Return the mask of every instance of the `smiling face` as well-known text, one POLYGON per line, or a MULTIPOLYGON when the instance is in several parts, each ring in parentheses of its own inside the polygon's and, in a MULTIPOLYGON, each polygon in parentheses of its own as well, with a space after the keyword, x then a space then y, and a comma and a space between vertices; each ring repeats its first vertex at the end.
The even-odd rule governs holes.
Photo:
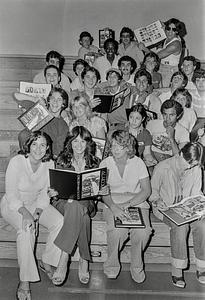
POLYGON ((148 87, 148 82, 147 77, 143 75, 136 79, 136 86, 139 91, 142 92, 146 91, 148 87))
POLYGON ((121 38, 122 42, 125 46, 128 46, 130 44, 131 40, 130 34, 127 32, 125 32, 121 34, 121 38))
POLYGON ((181 68, 182 68, 183 72, 188 76, 192 75, 195 69, 195 66, 193 65, 193 61, 184 60, 184 61, 181 68))
POLYGON ((145 66, 147 71, 151 73, 153 72, 157 64, 156 59, 155 61, 154 57, 147 57, 144 63, 145 66))
POLYGON ((63 99, 60 93, 58 92, 54 92, 50 98, 49 99, 49 111, 55 115, 55 116, 59 116, 62 109, 63 103, 63 99))
POLYGON ((106 46, 105 51, 107 55, 107 57, 114 58, 115 54, 115 47, 113 42, 108 42, 106 46))
POLYGON ((122 61, 120 67, 120 69, 123 75, 130 75, 132 70, 131 62, 129 61, 122 61))
POLYGON ((84 65, 80 64, 79 63, 76 67, 76 72, 79 77, 84 69, 84 65))
POLYGON ((78 135, 71 143, 73 151, 74 156, 75 155, 79 155, 84 153, 86 148, 87 142, 80 137, 80 135, 78 135))
POLYGON ((175 24, 172 23, 170 24, 169 25, 165 27, 165 31, 168 39, 171 40, 177 36, 177 30, 175 24))
POLYGON ((72 109, 74 114, 77 119, 81 118, 85 116, 86 116, 86 108, 85 104, 82 101, 78 100, 80 101, 75 101, 72 106, 72 109))
POLYGON ((95 73, 91 71, 88 71, 85 75, 83 80, 85 87, 89 89, 93 89, 97 82, 97 78, 95 73))
POLYGON ((110 72, 108 76, 108 79, 107 79, 109 86, 114 87, 118 87, 120 82, 119 78, 118 80, 118 75, 114 72, 110 72))
POLYGON ((36 140, 31 143, 30 148, 30 153, 28 155, 30 159, 31 162, 40 162, 45 155, 46 153, 47 148, 47 144, 46 140, 43 136, 39 136, 36 140))
POLYGON ((186 106, 187 101, 186 96, 185 96, 182 94, 178 94, 175 99, 175 100, 181 104, 183 108, 186 106))
POLYGON ((136 129, 140 127, 142 123, 143 120, 141 114, 139 112, 135 111, 136 112, 131 112, 129 118, 129 125, 131 129, 136 129))
POLYGON ((205 92, 205 78, 196 78, 195 84, 197 88, 197 90, 201 92, 205 92))
POLYGON ((49 70, 48 68, 45 75, 46 83, 51 84, 53 87, 57 86, 60 80, 60 78, 58 74, 58 71, 57 70, 53 68, 49 68, 49 70))
POLYGON ((172 78, 171 86, 175 91, 175 89, 183 87, 183 81, 184 79, 182 75, 179 74, 177 75, 172 78))

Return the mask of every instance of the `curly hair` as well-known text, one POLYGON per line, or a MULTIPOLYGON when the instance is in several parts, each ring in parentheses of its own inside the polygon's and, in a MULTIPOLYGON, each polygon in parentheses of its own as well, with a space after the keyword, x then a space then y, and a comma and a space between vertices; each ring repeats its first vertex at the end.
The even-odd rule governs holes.
POLYGON ((72 141, 74 141, 79 135, 85 142, 86 140, 86 148, 84 154, 85 161, 86 165, 85 169, 91 169, 97 167, 99 164, 99 159, 94 155, 95 143, 92 139, 91 133, 84 127, 82 126, 75 126, 66 138, 64 143, 64 147, 63 149, 57 158, 56 162, 58 166, 69 168, 72 166, 73 150, 72 145, 72 141))
POLYGON ((50 160, 53 158, 52 149, 52 141, 49 135, 42 131, 33 131, 35 132, 30 132, 28 137, 24 144, 23 143, 22 149, 17 153, 24 155, 27 159, 29 152, 30 154, 30 149, 33 142, 37 140, 37 139, 41 137, 45 138, 47 146, 47 148, 46 152, 44 156, 41 160, 43 162, 45 162, 50 160))
POLYGON ((145 70, 147 69, 142 68, 138 70, 135 74, 134 78, 134 82, 136 85, 136 80, 140 78, 139 77, 145 76, 147 78, 148 84, 148 85, 152 85, 152 78, 151 74, 147 71, 145 70))
POLYGON ((147 58, 154 58, 155 62, 156 62, 156 66, 155 66, 154 70, 156 73, 159 69, 160 65, 160 60, 159 56, 155 53, 153 52, 149 52, 151 53, 147 53, 144 57, 143 61, 141 65, 141 68, 146 68, 145 65, 147 58))
POLYGON ((128 149, 128 156, 129 158, 133 158, 135 156, 136 152, 136 141, 135 139, 128 131, 124 130, 117 130, 112 133, 112 134, 108 139, 109 155, 112 155, 112 150, 111 152, 112 144, 113 140, 114 140, 121 146, 128 149))
POLYGON ((109 43, 112 43, 115 49, 115 54, 117 54, 118 50, 118 43, 115 39, 111 38, 108 38, 104 43, 104 47, 103 45, 105 52, 106 50, 106 49, 109 43))
POLYGON ((79 65, 83 65, 84 68, 89 66, 89 65, 85 60, 81 59, 77 59, 73 64, 73 70, 76 75, 77 75, 76 70, 77 66, 79 65))
POLYGON ((135 60, 131 57, 126 55, 127 56, 124 56, 120 57, 119 61, 118 62, 118 68, 120 69, 122 62, 130 62, 131 66, 131 72, 129 73, 133 74, 135 71, 137 67, 137 64, 135 60))
POLYGON ((120 32, 120 41, 119 41, 121 44, 122 40, 122 34, 124 33, 128 33, 130 36, 130 40, 133 41, 135 36, 134 31, 133 33, 133 29, 132 31, 129 27, 123 27, 120 32))
POLYGON ((99 71, 95 68, 89 65, 85 66, 85 67, 81 74, 82 79, 83 81, 85 76, 89 71, 93 73, 94 73, 97 79, 97 80, 96 84, 101 78, 100 79, 100 75, 99 71))

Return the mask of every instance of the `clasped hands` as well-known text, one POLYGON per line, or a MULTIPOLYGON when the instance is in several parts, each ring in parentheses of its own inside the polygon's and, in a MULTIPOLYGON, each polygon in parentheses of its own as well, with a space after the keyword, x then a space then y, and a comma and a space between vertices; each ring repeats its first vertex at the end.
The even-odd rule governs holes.
POLYGON ((26 231, 30 230, 30 231, 35 233, 36 236, 38 233, 39 221, 40 215, 42 211, 42 209, 36 209, 33 215, 27 210, 25 211, 23 215, 22 226, 23 230, 26 231))

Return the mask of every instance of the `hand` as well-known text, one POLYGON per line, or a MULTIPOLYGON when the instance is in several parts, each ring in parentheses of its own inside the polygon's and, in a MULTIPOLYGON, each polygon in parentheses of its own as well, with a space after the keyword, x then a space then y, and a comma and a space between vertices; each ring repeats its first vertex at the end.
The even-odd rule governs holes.
POLYGON ((24 231, 31 230, 31 231, 35 231, 35 225, 34 218, 31 213, 27 210, 25 210, 22 216, 23 216, 22 224, 22 228, 24 231))
POLYGON ((126 211, 122 209, 119 205, 115 204, 110 207, 110 208, 114 216, 114 217, 119 218, 129 218, 129 216, 126 212, 126 211))
POLYGON ((168 138, 173 140, 175 136, 175 131, 174 127, 170 126, 167 126, 166 129, 166 133, 167 131, 168 138))
POLYGON ((50 187, 49 187, 47 192, 50 199, 51 198, 58 196, 58 192, 54 189, 50 187))
POLYGON ((138 44, 138 48, 142 51, 148 50, 147 49, 144 44, 145 43, 139 42, 138 44))
POLYGON ((101 196, 109 195, 110 193, 110 186, 108 185, 106 185, 100 189, 98 194, 101 196))
POLYGON ((33 215, 34 221, 38 220, 36 221, 38 221, 40 217, 40 216, 43 211, 41 208, 36 208, 36 209, 33 215))
POLYGON ((153 166, 157 164, 156 158, 155 160, 151 154, 148 154, 144 156, 144 159, 146 166, 150 167, 148 166, 153 166))
POLYGON ((168 209, 168 207, 166 203, 161 199, 158 199, 152 202, 152 204, 153 206, 160 210, 164 211, 168 209))
POLYGON ((101 103, 101 99, 99 98, 94 98, 90 100, 90 104, 91 108, 95 108, 97 106, 101 103))
POLYGON ((45 98, 41 97, 38 96, 37 99, 42 106, 47 107, 47 103, 45 98))
POLYGON ((179 196, 175 196, 174 200, 173 205, 178 203, 183 199, 183 195, 177 195, 179 196))

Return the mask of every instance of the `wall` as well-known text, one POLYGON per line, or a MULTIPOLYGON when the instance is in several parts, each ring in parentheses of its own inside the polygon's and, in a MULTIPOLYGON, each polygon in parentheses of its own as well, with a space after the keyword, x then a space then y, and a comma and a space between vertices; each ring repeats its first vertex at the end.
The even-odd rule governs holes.
POLYGON ((81 31, 88 30, 94 37, 94 44, 98 45, 98 30, 105 27, 109 27, 116 31, 116 38, 119 39, 119 31, 123 26, 127 26, 133 29, 150 23, 155 20, 160 19, 164 21, 171 17, 175 17, 181 19, 186 25, 188 34, 185 38, 191 54, 200 59, 205 60, 204 18, 205 6, 205 0, 103 0, 0 0, 0 54, 44 54, 53 48, 66 55, 76 55, 79 47, 78 38, 81 31))

